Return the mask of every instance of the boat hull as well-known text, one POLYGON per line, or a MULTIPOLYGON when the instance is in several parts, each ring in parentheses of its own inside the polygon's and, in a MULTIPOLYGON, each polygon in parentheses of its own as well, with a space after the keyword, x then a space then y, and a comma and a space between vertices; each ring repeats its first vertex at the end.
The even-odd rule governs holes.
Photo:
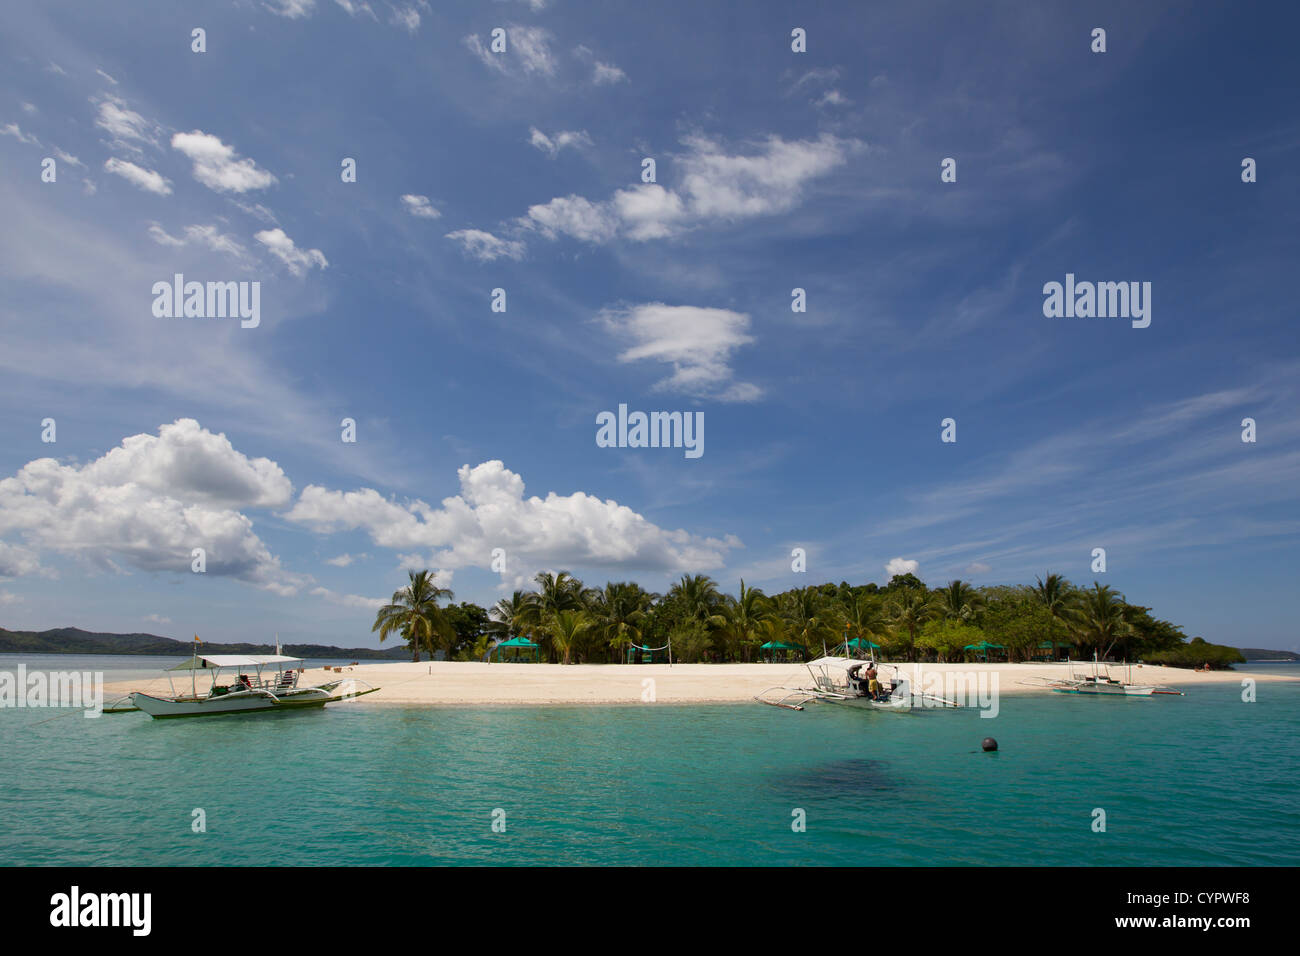
POLYGON ((160 698, 138 692, 130 696, 135 707, 155 718, 167 718, 201 716, 306 708, 311 707, 322 707, 333 698, 326 696, 295 699, 291 697, 275 699, 263 696, 228 696, 202 699, 172 699, 160 698))
POLYGON ((357 686, 360 682, 348 679, 317 687, 293 689, 277 695, 255 692, 241 692, 202 698, 161 698, 139 692, 130 695, 131 704, 137 709, 159 719, 316 708, 322 707, 327 703, 359 697, 376 692, 379 688, 365 686, 363 690, 357 686))
POLYGON ((1124 696, 1143 697, 1150 697, 1154 692, 1155 688, 1151 686, 1099 685, 1095 686, 1075 687, 1063 687, 1053 688, 1056 692, 1085 695, 1100 697, 1120 697, 1124 696))

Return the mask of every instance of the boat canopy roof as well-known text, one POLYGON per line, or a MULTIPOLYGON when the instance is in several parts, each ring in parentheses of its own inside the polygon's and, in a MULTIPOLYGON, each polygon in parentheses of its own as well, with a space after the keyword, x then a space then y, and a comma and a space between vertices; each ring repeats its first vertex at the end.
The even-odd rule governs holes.
POLYGON ((888 668, 896 673, 900 670, 898 664, 884 663, 874 659, 867 660, 838 656, 824 656, 808 662, 806 667, 832 668, 847 671, 850 666, 872 664, 879 668, 888 668))
POLYGON ((295 663, 302 663, 304 659, 280 655, 198 655, 168 669, 174 671, 231 667, 259 667, 270 664, 295 663))
POLYGON ((845 657, 824 656, 808 662, 808 667, 835 667, 846 670, 850 666, 854 664, 862 664, 867 662, 845 657))

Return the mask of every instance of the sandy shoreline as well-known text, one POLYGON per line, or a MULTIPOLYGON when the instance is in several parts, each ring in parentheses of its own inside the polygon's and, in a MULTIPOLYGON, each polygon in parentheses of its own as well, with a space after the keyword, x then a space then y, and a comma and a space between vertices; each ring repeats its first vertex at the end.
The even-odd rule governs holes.
MULTIPOLYGON (((318 684, 341 677, 351 677, 382 688, 357 703, 416 705, 470 705, 643 704, 650 688, 643 682, 653 680, 653 701, 660 703, 742 702, 775 685, 808 686, 808 670, 793 664, 559 665, 428 661, 368 663, 343 668, 342 675, 316 667, 304 673, 302 684, 318 684)), ((1048 689, 1020 684, 1021 679, 1067 677, 1068 667, 1063 664, 1014 663, 988 664, 921 664, 922 674, 967 675, 988 682, 996 673, 998 694, 1051 693, 1048 689)), ((1201 672, 1159 666, 1133 665, 1131 681, 1186 691, 1207 685, 1238 684, 1247 676, 1260 681, 1296 681, 1295 676, 1246 670, 1201 672)), ((134 691, 167 694, 169 684, 164 676, 154 680, 112 683, 105 686, 106 700, 134 691)), ((1123 678, 1122 668, 1114 667, 1111 674, 1123 678)), ((914 665, 901 665, 910 676, 914 665)), ((206 689, 207 679, 200 676, 201 689, 206 689)))

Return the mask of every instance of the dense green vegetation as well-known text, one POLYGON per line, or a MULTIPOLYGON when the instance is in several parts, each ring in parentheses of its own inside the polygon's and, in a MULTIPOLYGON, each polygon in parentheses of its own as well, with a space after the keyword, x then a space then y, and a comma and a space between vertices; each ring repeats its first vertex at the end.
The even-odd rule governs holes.
POLYGON ((1236 663, 1243 663, 1247 660, 1238 649, 1209 643, 1198 637, 1190 642, 1168 650, 1155 651, 1145 658, 1148 663, 1183 667, 1200 668, 1208 665, 1209 669, 1225 669, 1236 663))
POLYGON ((945 661, 1059 659, 1063 657, 1141 660, 1190 666, 1222 667, 1244 659, 1233 649, 1209 644, 1198 638, 1189 645, 1180 627, 1151 616, 1149 608, 1130 603, 1110 586, 1078 587, 1054 573, 1029 586, 975 587, 958 579, 933 589, 912 574, 896 575, 884 586, 822 583, 769 596, 741 581, 737 595, 724 594, 708 575, 685 575, 662 596, 629 582, 608 583, 602 588, 589 588, 566 571, 538 574, 534 591, 516 591, 486 611, 474 604, 439 605, 453 594, 433 585, 429 571, 410 572, 410 581, 377 616, 374 627, 382 639, 398 634, 417 661, 421 652, 443 652, 448 659, 483 659, 495 641, 522 636, 540 645, 542 658, 554 662, 619 662, 640 656, 635 648, 671 645, 674 661, 754 661, 768 655, 762 645, 786 645, 794 650, 777 652, 797 658, 817 656, 849 639, 878 645, 885 659, 945 661))

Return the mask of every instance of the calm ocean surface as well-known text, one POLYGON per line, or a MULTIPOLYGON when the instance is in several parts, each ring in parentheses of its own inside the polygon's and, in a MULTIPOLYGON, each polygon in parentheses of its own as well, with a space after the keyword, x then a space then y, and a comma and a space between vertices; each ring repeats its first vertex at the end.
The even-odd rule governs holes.
MULTIPOLYGON (((0 709, 0 864, 232 865, 629 864, 807 865, 1300 865, 1300 684, 1259 684, 1257 703, 1242 704, 1237 685, 1199 689, 1187 697, 1103 700, 1061 695, 1004 697, 996 720, 968 710, 892 716, 813 704, 802 714, 753 705, 427 709, 355 703, 331 705, 322 711, 158 722, 137 713, 86 719, 76 711, 0 709), (1107 833, 1091 831, 1093 808, 1107 811, 1107 833), (190 832, 194 809, 206 811, 207 833, 190 832), (978 747, 986 734, 998 738, 1001 752, 984 755, 978 747), (807 832, 791 832, 794 809, 806 811, 807 832), (490 828, 495 808, 505 810, 506 833, 490 828)), ((64 658, 58 668, 114 670, 102 659, 64 658)), ((1280 670, 1300 676, 1295 665, 1252 665, 1241 672, 1280 670)), ((138 657, 130 667, 155 675, 138 657)))

